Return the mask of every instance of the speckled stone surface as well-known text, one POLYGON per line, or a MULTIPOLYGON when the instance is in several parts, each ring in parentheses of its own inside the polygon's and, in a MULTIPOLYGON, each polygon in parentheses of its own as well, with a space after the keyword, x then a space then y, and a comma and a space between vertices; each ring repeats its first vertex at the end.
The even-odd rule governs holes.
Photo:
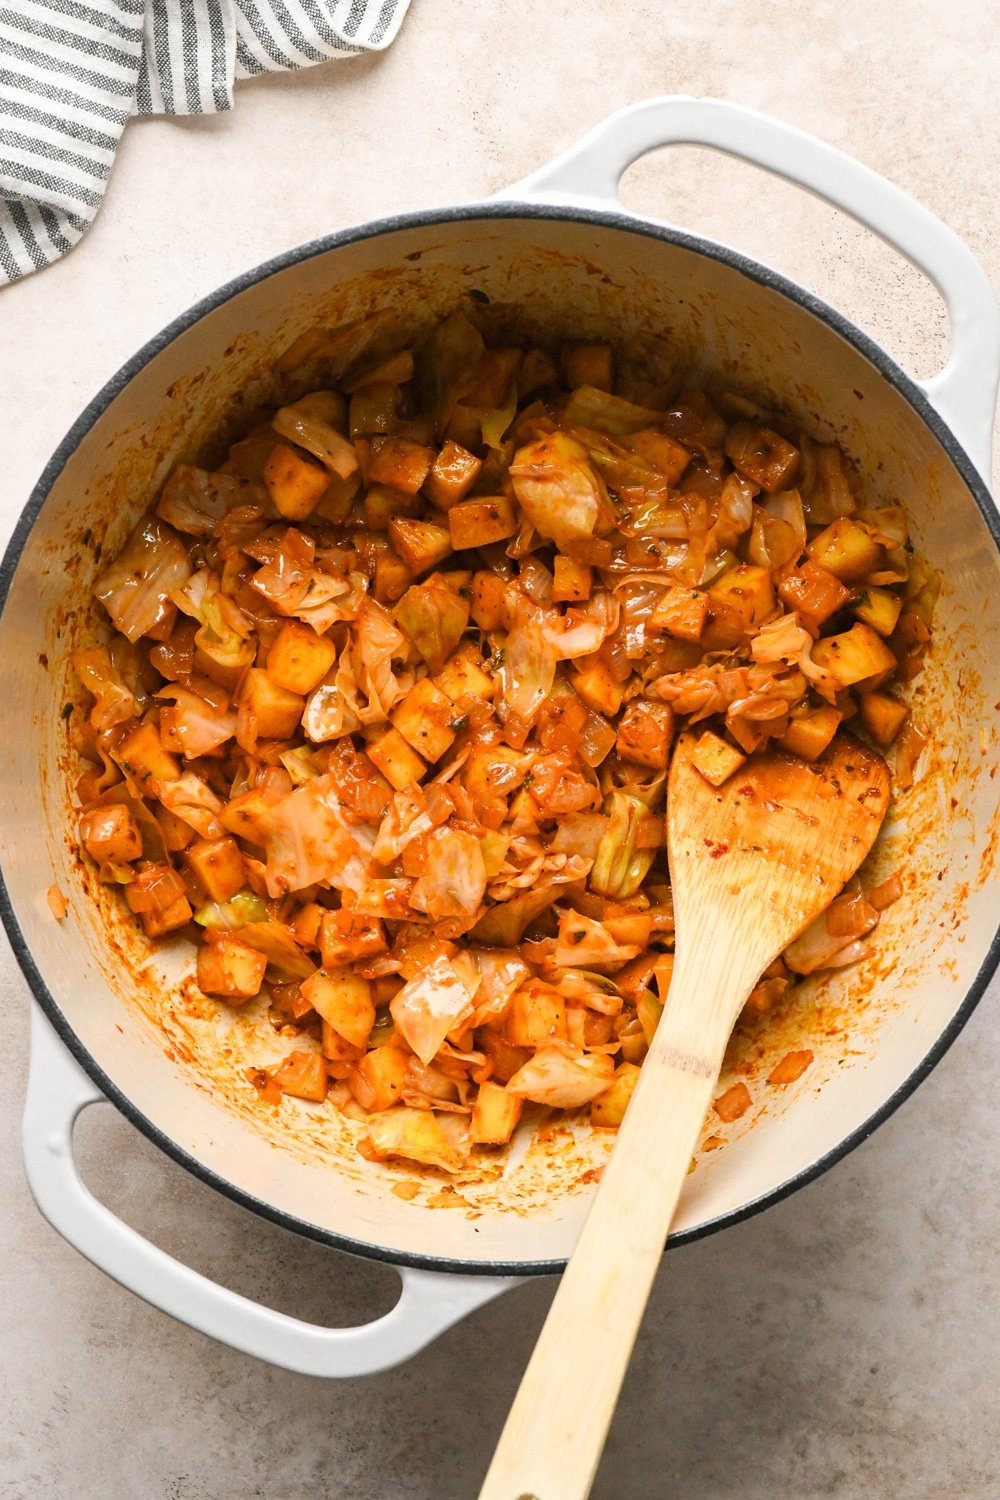
MULTIPOLYGON (((389 54, 242 86, 230 117, 132 125, 97 226, 64 262, 0 294, 2 517, 8 532, 43 464, 86 400, 147 337, 229 276, 316 234, 386 213, 484 196, 521 177, 620 105, 663 91, 726 95, 818 133, 903 185, 964 235, 1000 285, 996 205, 1000 160, 1000 8, 995 0, 808 0, 674 0, 670 3, 416 0, 399 40, 389 54)), ((601 1500, 885 1500, 995 1500, 1000 1493, 1000 1288, 996 1005, 987 1000, 935 1074, 877 1135, 825 1178, 759 1218, 669 1257, 652 1299, 594 1493, 601 1500)), ((4 949, 0 993, 7 1042, 0 1114, 0 1497, 4 1500, 241 1500, 469 1500, 474 1494, 552 1292, 545 1283, 522 1286, 471 1317, 408 1365, 382 1376, 336 1384, 292 1376, 220 1347, 160 1315, 102 1276, 47 1228, 27 1195, 17 1146, 27 1047, 27 989, 4 949)), ((943 308, 919 275, 863 232, 793 189, 689 149, 639 163, 623 185, 627 203, 725 239, 777 265, 836 303, 919 375, 934 371, 947 344, 943 308)), ((80 1128, 80 1163, 93 1190, 166 1249, 244 1292, 318 1321, 363 1321, 392 1305, 395 1274, 306 1244, 226 1203, 164 1159, 107 1106, 80 1128)), ((4 704, 4 732, 17 733, 16 706, 4 704)))

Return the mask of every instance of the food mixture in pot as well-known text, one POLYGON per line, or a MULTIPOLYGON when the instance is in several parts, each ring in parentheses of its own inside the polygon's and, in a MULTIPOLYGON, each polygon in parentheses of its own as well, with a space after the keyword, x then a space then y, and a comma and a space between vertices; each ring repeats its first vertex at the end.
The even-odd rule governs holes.
MULTIPOLYGON (((816 761, 842 725, 894 754, 894 785, 907 787, 923 742, 898 691, 922 669, 937 584, 909 543, 902 509, 869 507, 838 448, 813 441, 778 415, 726 390, 649 383, 605 342, 570 343, 558 349, 486 345, 472 298, 415 347, 384 348, 385 319, 304 336, 283 359, 297 400, 260 413, 217 470, 181 465, 94 587, 112 625, 106 643, 75 653, 73 666, 92 699, 75 731, 90 764, 78 782, 80 843, 153 939, 181 931, 197 939, 197 986, 224 1006, 264 1009, 289 1046, 284 1064, 248 1078, 266 1100, 326 1101, 365 1121, 360 1150, 458 1171, 474 1149, 508 1143, 526 1105, 560 1111, 588 1106, 595 1126, 618 1126, 669 990, 674 936, 663 808, 672 741, 679 726, 696 726, 698 770, 716 786, 764 746, 816 761)), ((902 891, 896 875, 873 889, 853 882, 765 975, 748 1005, 762 1015, 799 976, 863 960, 880 911, 902 891)), ((799 1051, 779 1063, 771 1082, 793 1082, 812 1057, 799 1051)), ((750 1101, 739 1084, 715 1104, 723 1119, 737 1118, 750 1101)))

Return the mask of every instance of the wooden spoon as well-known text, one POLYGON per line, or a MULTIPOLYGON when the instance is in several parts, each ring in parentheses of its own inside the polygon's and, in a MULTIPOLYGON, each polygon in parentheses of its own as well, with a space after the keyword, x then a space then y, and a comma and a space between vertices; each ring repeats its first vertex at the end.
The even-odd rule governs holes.
POLYGON ((584 1500, 589 1493, 641 1319, 735 1021, 761 973, 828 904, 856 871, 874 842, 888 806, 890 777, 884 759, 851 737, 841 734, 819 761, 811 764, 777 751, 755 757, 718 789, 704 780, 691 761, 694 735, 681 736, 673 757, 668 786, 668 846, 676 921, 676 955, 669 996, 608 1164, 508 1417, 479 1500, 584 1500))

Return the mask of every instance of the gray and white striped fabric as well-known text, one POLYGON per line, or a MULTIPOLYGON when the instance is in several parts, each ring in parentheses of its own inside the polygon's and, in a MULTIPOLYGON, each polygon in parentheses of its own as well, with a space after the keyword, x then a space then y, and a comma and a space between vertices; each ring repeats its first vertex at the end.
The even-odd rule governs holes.
POLYGON ((50 263, 78 243, 99 210, 118 143, 130 114, 208 114, 233 108, 233 82, 265 72, 299 69, 339 57, 386 49, 398 32, 410 0, 7 0, 0 0, 0 285, 50 263))

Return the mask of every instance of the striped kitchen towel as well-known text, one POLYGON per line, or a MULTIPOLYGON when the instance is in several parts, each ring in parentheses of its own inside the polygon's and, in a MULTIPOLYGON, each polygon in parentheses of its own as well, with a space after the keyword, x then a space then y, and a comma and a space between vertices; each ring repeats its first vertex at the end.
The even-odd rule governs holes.
POLYGON ((410 0, 8 0, 0 0, 0 285, 54 261, 78 242, 99 210, 119 139, 131 114, 200 114, 231 109, 234 81, 266 72, 298 69, 335 58, 385 49, 397 35, 410 0))

